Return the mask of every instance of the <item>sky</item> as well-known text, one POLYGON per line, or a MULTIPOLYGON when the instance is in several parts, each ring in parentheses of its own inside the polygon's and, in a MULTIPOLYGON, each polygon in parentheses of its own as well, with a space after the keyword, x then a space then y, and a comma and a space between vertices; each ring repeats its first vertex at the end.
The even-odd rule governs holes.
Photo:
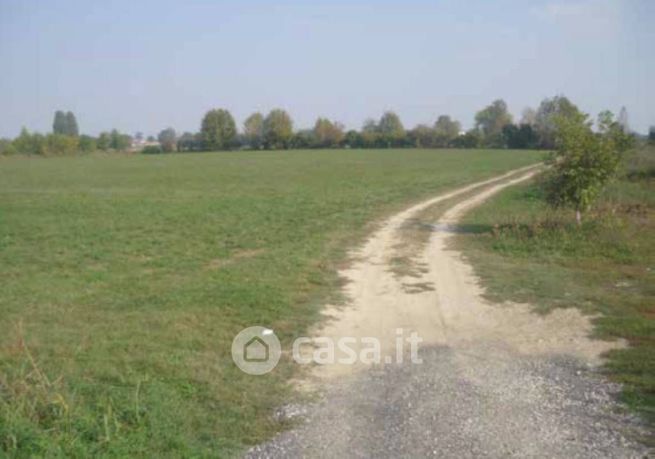
POLYGON ((170 125, 178 131, 198 131, 203 114, 211 108, 228 108, 240 127, 250 113, 280 107, 290 112, 296 129, 311 127, 319 115, 341 122, 348 128, 360 128, 367 118, 378 118, 385 110, 394 110, 408 129, 419 123, 433 124, 440 114, 448 114, 471 128, 476 111, 502 97, 517 120, 525 107, 536 107, 543 98, 563 94, 594 117, 600 110, 627 108, 631 128, 644 134, 655 121, 655 0, 478 0, 406 1, 367 0, 263 1, 69 0, 0 0, 0 137, 15 137, 22 127, 43 132, 50 131, 55 110, 74 111, 82 132, 94 135, 113 128, 132 134, 139 131, 152 136, 170 125))

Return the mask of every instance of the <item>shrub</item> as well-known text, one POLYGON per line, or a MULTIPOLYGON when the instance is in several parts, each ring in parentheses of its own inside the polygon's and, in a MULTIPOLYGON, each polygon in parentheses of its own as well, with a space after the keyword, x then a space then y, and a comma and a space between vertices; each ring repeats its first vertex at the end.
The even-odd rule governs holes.
POLYGON ((620 158, 612 133, 607 124, 601 124, 601 131, 598 135, 591 130, 591 125, 586 114, 579 113, 565 117, 561 116, 556 119, 557 131, 557 150, 552 162, 552 168, 546 181, 547 200, 554 207, 571 207, 575 209, 577 223, 581 224, 581 214, 589 209, 602 190, 606 183, 615 175, 618 168, 620 158))
POLYGON ((151 146, 146 146, 142 149, 141 153, 146 154, 159 154, 164 152, 160 146, 149 145, 151 146))

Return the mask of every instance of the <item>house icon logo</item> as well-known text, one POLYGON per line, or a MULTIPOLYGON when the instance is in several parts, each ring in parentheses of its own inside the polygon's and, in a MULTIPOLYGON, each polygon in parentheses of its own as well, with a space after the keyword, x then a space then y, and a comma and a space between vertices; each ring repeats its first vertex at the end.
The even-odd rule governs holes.
POLYGON ((279 340, 273 330, 260 326, 253 326, 243 330, 236 335, 232 343, 232 357, 234 362, 240 369, 246 373, 254 375, 261 375, 269 372, 276 366, 279 361, 281 353, 281 346, 279 340))
POLYGON ((269 346, 263 339, 258 336, 254 336, 244 345, 243 350, 243 360, 246 362, 266 362, 269 358, 269 346))

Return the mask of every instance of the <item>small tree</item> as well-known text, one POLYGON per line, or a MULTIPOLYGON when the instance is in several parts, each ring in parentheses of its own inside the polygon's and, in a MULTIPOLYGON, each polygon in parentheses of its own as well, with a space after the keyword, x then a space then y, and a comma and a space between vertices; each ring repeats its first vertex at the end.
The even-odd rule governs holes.
POLYGON ((649 131, 649 137, 648 135, 649 143, 651 144, 655 144, 655 126, 650 126, 649 131))
POLYGON ((97 145, 96 139, 90 136, 86 135, 81 135, 79 139, 79 149, 84 152, 91 152, 97 149, 97 145))
POLYGON ((171 152, 175 151, 176 147, 176 142, 177 136, 175 130, 170 127, 161 131, 158 136, 158 140, 161 146, 163 152, 171 152))
POLYGON ((5 138, 0 138, 0 155, 12 155, 18 152, 16 150, 15 148, 12 144, 12 143, 11 139, 5 138))
POLYGON ((67 155, 76 153, 79 149, 79 139, 75 136, 56 134, 48 134, 46 137, 46 144, 47 154, 54 155, 67 155))
POLYGON ((616 173, 620 159, 614 139, 608 130, 607 123, 612 121, 605 118, 600 125, 600 133, 593 133, 587 114, 577 113, 557 117, 554 122, 557 127, 556 136, 557 149, 553 159, 553 165, 546 182, 547 199, 552 206, 557 207, 567 206, 575 208, 577 224, 581 225, 582 213, 588 210, 605 185, 616 173))

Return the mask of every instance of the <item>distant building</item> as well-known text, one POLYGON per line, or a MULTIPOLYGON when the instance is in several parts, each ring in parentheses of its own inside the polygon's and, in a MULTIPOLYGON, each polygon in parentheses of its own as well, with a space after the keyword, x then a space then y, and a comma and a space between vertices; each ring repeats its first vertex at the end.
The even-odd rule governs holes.
POLYGON ((132 139, 132 140, 130 148, 131 151, 139 151, 146 147, 153 146, 159 147, 161 146, 159 142, 158 141, 146 140, 142 138, 141 139, 133 138, 132 139))

